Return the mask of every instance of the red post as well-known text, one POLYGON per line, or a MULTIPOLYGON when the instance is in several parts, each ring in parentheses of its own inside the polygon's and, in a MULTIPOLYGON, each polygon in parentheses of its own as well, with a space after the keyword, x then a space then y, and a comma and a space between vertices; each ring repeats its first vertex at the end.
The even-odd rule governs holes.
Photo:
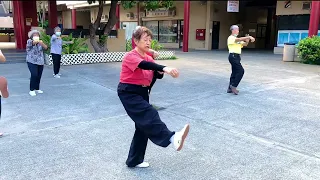
POLYGON ((26 43, 25 38, 26 40, 25 33, 25 20, 23 8, 23 1, 12 1, 13 5, 13 17, 14 29, 16 44, 16 49, 25 49, 25 45, 26 43))
POLYGON ((117 4, 116 11, 117 22, 116 25, 116 29, 119 29, 120 27, 120 4, 117 4))
POLYGON ((190 14, 190 2, 189 0, 185 0, 184 3, 184 19, 183 36, 183 52, 188 52, 188 47, 189 31, 190 14))
POLYGON ((311 37, 315 35, 316 36, 318 35, 318 31, 320 19, 320 1, 312 1, 310 16, 309 29, 309 37, 311 37))
POLYGON ((49 23, 49 27, 51 28, 55 28, 58 24, 57 8, 56 0, 52 0, 48 1, 48 7, 49 23))
POLYGON ((77 28, 76 17, 76 9, 72 9, 72 29, 76 29, 77 28))

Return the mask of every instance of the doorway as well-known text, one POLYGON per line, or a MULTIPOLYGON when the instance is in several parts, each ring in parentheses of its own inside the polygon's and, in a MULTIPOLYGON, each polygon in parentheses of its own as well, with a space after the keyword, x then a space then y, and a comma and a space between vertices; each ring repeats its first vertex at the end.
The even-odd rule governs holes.
POLYGON ((212 49, 219 49, 219 44, 220 28, 220 21, 213 21, 212 32, 212 49))

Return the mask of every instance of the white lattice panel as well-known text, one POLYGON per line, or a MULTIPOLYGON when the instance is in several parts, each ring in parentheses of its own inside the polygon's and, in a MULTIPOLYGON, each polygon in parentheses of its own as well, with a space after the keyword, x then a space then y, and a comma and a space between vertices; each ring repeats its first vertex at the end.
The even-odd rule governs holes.
MULTIPOLYGON (((126 52, 109 52, 105 53, 86 53, 72 54, 62 55, 61 64, 62 65, 68 65, 87 64, 99 63, 114 62, 121 62, 126 52)), ((173 51, 159 51, 159 56, 156 60, 171 59, 174 55, 175 57, 175 52, 173 51)), ((47 65, 52 65, 52 56, 47 54, 46 58, 48 58, 47 65)))

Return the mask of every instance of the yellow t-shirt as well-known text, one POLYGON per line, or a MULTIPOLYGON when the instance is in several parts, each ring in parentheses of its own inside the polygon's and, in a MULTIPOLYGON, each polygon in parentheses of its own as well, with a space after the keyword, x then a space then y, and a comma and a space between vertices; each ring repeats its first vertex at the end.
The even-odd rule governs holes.
POLYGON ((232 35, 231 34, 228 38, 227 43, 229 51, 229 53, 234 53, 241 54, 241 49, 243 48, 243 44, 246 42, 240 41, 242 42, 237 42, 235 41, 236 37, 232 35))

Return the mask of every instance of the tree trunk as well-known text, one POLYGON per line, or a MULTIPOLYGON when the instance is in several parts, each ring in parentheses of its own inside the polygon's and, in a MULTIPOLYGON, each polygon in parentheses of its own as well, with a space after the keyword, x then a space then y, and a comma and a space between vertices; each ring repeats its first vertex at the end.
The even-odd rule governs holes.
MULTIPOLYGON (((99 5, 98 14, 96 19, 94 23, 89 25, 90 37, 90 42, 94 49, 96 53, 99 53, 108 51, 106 43, 101 45, 96 39, 96 32, 101 22, 101 18, 103 13, 103 9, 104 1, 100 0, 99 1, 99 5)), ((118 1, 112 0, 111 3, 111 5, 109 13, 109 19, 107 23, 103 29, 104 31, 104 35, 108 36, 112 29, 115 25, 117 22, 116 12, 116 8, 118 1)))
POLYGON ((90 37, 90 42, 93 47, 95 52, 97 53, 104 52, 104 47, 102 48, 96 39, 96 32, 100 24, 102 15, 103 13, 103 8, 104 2, 101 0, 99 0, 99 5, 98 14, 96 19, 94 23, 89 25, 90 37))

